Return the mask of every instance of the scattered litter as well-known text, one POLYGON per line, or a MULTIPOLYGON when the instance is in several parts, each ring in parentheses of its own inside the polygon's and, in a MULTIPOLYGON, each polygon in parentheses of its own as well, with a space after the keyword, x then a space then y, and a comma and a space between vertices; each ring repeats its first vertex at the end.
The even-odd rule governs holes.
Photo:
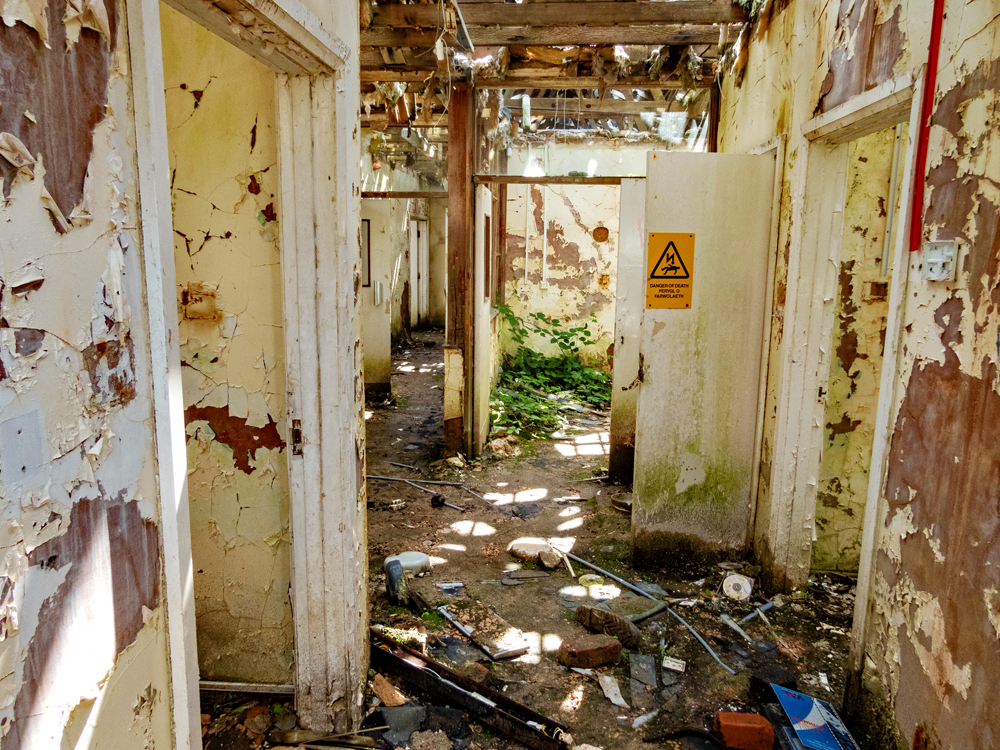
POLYGON ((390 465, 402 468, 405 468, 417 471, 419 469, 414 466, 406 464, 394 462, 388 462, 390 465))
POLYGON ((735 571, 742 570, 744 566, 739 562, 722 562, 718 564, 719 569, 720 568, 727 571, 735 571))
POLYGON ((611 503, 612 508, 620 514, 629 516, 632 514, 633 502, 632 493, 618 493, 612 496, 611 503))
POLYGON ((447 507, 458 510, 464 513, 466 509, 448 502, 443 495, 435 493, 431 499, 431 504, 433 508, 447 507))
POLYGON ((404 705, 406 701, 405 696, 396 688, 381 674, 376 674, 374 679, 372 688, 374 693, 386 706, 395 707, 404 705))
MULTIPOLYGON (((684 673, 686 669, 686 662, 682 660, 671 657, 663 657, 662 666, 663 669, 679 673, 684 673)), ((666 685, 666 678, 663 679, 666 685)))
POLYGON ((751 594, 753 586, 753 581, 745 576, 734 573, 727 576, 723 582, 723 592, 730 598, 739 601, 743 601, 749 598, 751 594))
POLYGON ((472 621, 475 625, 461 622, 456 615, 449 611, 447 605, 440 606, 436 609, 455 627, 493 660, 510 659, 528 652, 530 646, 522 632, 476 601, 470 607, 463 609, 461 616, 472 621))
POLYGON ((515 579, 529 579, 549 577, 549 573, 543 571, 527 570, 514 570, 505 572, 505 576, 515 579))
POLYGON ((610 553, 614 552, 614 545, 607 545, 602 547, 601 546, 601 551, 605 553, 610 553))
POLYGON ((591 745, 587 744, 578 745, 574 746, 572 750, 602 750, 604 749, 591 745))
POLYGON ((699 642, 719 664, 731 674, 736 675, 735 671, 726 665, 721 659, 702 637, 687 622, 671 609, 667 607, 667 611, 683 625, 699 642))
POLYGON ((748 642, 753 643, 752 638, 727 614, 720 615, 720 620, 730 627, 748 642))
POLYGON ((766 611, 775 606, 775 602, 776 601, 772 600, 759 607, 753 612, 749 615, 740 620, 738 624, 742 625, 754 617, 761 613, 766 611))
POLYGON ((422 543, 423 546, 428 547, 433 546, 433 541, 429 540, 424 540, 422 543))
POLYGON ((821 672, 818 674, 821 685, 829 692, 832 692, 829 682, 827 674, 821 672))
POLYGON ((458 455, 446 458, 446 462, 450 465, 461 469, 466 468, 467 464, 465 459, 463 455, 458 453, 458 455))
POLYGON ((823 630, 834 634, 841 635, 847 635, 848 633, 845 629, 833 626, 826 623, 820 623, 819 627, 823 630))
POLYGON ((408 587, 404 567, 398 559, 387 559, 383 567, 386 578, 386 592, 390 602, 399 605, 404 605, 408 599, 408 587))
POLYGON ((544 551, 552 552, 552 546, 543 539, 531 537, 523 537, 515 540, 508 545, 508 551, 516 558, 526 562, 538 562, 540 553, 544 551))
POLYGON ((615 705, 625 708, 630 708, 623 698, 617 681, 614 677, 607 675, 602 675, 597 678, 601 688, 607 698, 615 705))
POLYGON ((588 668, 584 668, 572 667, 571 670, 580 674, 591 677, 596 676, 593 670, 588 668))
POLYGON ((635 719, 632 724, 632 729, 637 729, 641 727, 647 723, 653 718, 657 715, 658 711, 654 710, 654 711, 648 713, 640 716, 635 719))
POLYGON ((771 685, 800 742, 808 748, 840 748, 844 750, 858 750, 858 746, 841 720, 833 706, 826 702, 777 685, 771 685))
POLYGON ((637 587, 647 593, 655 596, 666 597, 668 592, 657 584, 653 583, 639 582, 641 583, 637 583, 637 587))
MULTIPOLYGON (((376 631, 370 629, 372 666, 377 670, 394 674, 418 687, 435 700, 466 713, 470 719, 480 721, 520 744, 535 748, 553 748, 553 739, 557 748, 566 748, 573 743, 567 727, 550 718, 541 715, 482 684, 444 666, 415 650, 384 637, 376 631)), ((401 711, 408 706, 382 711, 401 711)), ((425 709, 440 712, 452 709, 425 709)), ((424 730, 436 728, 427 725, 424 730)), ((391 723, 386 716, 386 723, 391 723)))
POLYGON ((421 552, 413 551, 407 551, 386 558, 383 566, 384 570, 392 560, 397 560, 405 571, 415 575, 429 571, 431 568, 429 556, 421 552))
POLYGON ((580 584, 581 585, 589 588, 591 586, 599 586, 604 584, 604 578, 600 576, 592 574, 585 574, 578 579, 580 584))
POLYGON ((656 674, 655 656, 651 655, 632 654, 629 659, 631 678, 636 680, 644 685, 655 687, 658 685, 656 674))
POLYGON ((444 582, 438 582, 433 585, 445 594, 451 596, 464 596, 464 583, 461 581, 448 581, 444 582))
POLYGON ((581 479, 580 481, 598 481, 605 480, 609 478, 607 475, 602 475, 604 476, 600 476, 594 477, 581 479))
POLYGON ((406 502, 401 499, 394 499, 389 505, 389 509, 395 511, 399 511, 405 509, 407 506, 406 502))
MULTIPOLYGON (((623 647, 633 649, 639 646, 641 639, 641 633, 635 625, 623 617, 612 612, 590 606, 582 605, 576 609, 575 620, 589 630, 614 637, 621 643, 623 647)), ((653 671, 653 678, 655 682, 655 667, 652 663, 652 657, 649 657, 653 671)), ((638 655, 632 658, 643 658, 638 655)))
POLYGON ((423 445, 416 443, 411 443, 404 446, 404 450, 410 451, 419 450, 423 445))

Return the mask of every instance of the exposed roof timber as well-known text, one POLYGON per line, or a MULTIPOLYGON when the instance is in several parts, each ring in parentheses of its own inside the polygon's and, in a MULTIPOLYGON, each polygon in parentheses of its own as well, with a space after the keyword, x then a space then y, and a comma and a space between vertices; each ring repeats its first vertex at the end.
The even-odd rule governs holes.
MULTIPOLYGON (((663 81, 651 81, 647 78, 639 77, 620 78, 612 85, 595 76, 582 76, 578 77, 564 77, 554 78, 542 77, 519 79, 477 79, 474 84, 478 88, 519 90, 524 89, 577 90, 597 90, 603 85, 607 90, 633 89, 656 90, 682 90, 684 84, 678 79, 663 81)), ((701 85, 705 87, 712 86, 712 76, 706 76, 701 85)), ((533 108, 535 100, 531 99, 533 108)))
POLYGON ((402 70, 395 69, 391 70, 360 70, 360 81, 363 83, 386 82, 396 82, 417 83, 424 82, 433 71, 429 69, 425 70, 402 70))
MULTIPOLYGON (((638 101, 625 101, 609 98, 601 99, 577 98, 551 98, 539 99, 531 98, 531 116, 553 115, 560 118, 573 119, 611 117, 668 111, 670 102, 638 101)), ((520 110, 520 99, 514 100, 508 99, 505 104, 513 109, 520 110)))
MULTIPOLYGON (((578 45, 613 45, 630 44, 653 45, 682 45, 718 43, 720 33, 718 28, 710 26, 648 25, 644 26, 625 26, 471 27, 468 31, 473 45, 494 45, 515 44, 561 46, 578 45)), ((361 30, 361 45, 375 47, 411 47, 432 48, 437 38, 436 31, 375 26, 368 30, 361 30)), ((452 34, 446 33, 443 38, 450 46, 461 47, 452 34)))
POLYGON ((294 75, 328 73, 337 70, 349 58, 349 48, 342 40, 330 34, 315 15, 298 2, 263 0, 218 0, 212 3, 201 0, 167 0, 167 4, 237 47, 272 70, 294 75))
MULTIPOLYGON (((461 4, 462 17, 467 27, 482 26, 556 26, 571 18, 582 25, 681 24, 708 24, 742 22, 748 20, 746 11, 733 3, 712 2, 704 0, 686 0, 682 2, 586 2, 476 3, 465 2, 461 4)), ((377 26, 436 28, 441 24, 441 15, 436 5, 391 4, 374 7, 373 24, 377 26)))

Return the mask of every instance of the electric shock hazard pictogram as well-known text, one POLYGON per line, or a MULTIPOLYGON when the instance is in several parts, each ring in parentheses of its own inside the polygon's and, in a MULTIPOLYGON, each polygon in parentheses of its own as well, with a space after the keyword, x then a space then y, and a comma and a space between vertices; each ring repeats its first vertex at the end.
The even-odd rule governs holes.
POLYGON ((675 233, 653 232, 648 235, 647 256, 646 309, 690 309, 692 305, 694 261, 694 247, 695 235, 690 233, 675 233))
POLYGON ((650 279, 689 279, 690 275, 681 257, 676 248, 675 243, 671 240, 661 255, 650 275, 650 279))

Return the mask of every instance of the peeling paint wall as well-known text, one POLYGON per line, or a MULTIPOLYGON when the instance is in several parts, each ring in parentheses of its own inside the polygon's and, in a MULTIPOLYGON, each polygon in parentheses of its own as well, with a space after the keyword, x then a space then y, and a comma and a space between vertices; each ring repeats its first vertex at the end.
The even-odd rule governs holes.
MULTIPOLYGON (((518 316, 524 319, 534 311, 557 318, 564 324, 590 323, 596 344, 583 350, 585 355, 605 361, 614 332, 620 189, 616 186, 510 185, 507 194, 505 265, 507 303, 518 316), (592 313, 598 317, 596 325, 589 320, 592 313), (525 252, 526 231, 528 236, 527 258, 525 252)), ((644 175, 647 148, 595 145, 593 149, 550 146, 549 174, 566 174, 573 169, 586 169, 591 161, 595 175, 619 172, 644 175)), ((517 174, 543 174, 546 158, 542 148, 517 147, 509 161, 509 172, 517 174)), ((527 340, 530 346, 546 353, 555 353, 559 348, 534 334, 527 340)), ((513 342, 505 339, 504 350, 512 351, 513 342)))
POLYGON ((54 3, 0 4, 0 316, 0 678, 0 743, 5 748, 148 748, 172 746, 167 638, 149 354, 149 331, 145 308, 128 48, 123 4, 99 2, 81 6, 54 3))
POLYGON ((289 592, 289 496, 286 460, 285 373, 277 199, 278 186, 273 73, 257 62, 165 5, 161 8, 180 338, 188 444, 188 471, 199 658, 202 678, 260 683, 291 683, 293 630, 289 592))
MULTIPOLYGON (((1000 117, 995 93, 1000 87, 1000 15, 995 2, 946 0, 925 183, 924 237, 940 239, 957 238, 965 245, 956 282, 933 282, 922 279, 922 253, 907 254, 907 268, 894 270, 893 284, 906 280, 899 366, 892 399, 883 515, 876 519, 879 538, 870 610, 864 671, 849 711, 880 748, 992 748, 1000 741, 1000 720, 993 692, 1000 676, 1000 602, 997 569, 1000 564, 1000 440, 996 439, 1000 415, 1000 239, 1000 195, 995 184, 1000 167, 1000 117)), ((760 24, 745 56, 746 66, 725 81, 720 136, 725 150, 746 150, 779 132, 789 134, 785 178, 790 186, 802 179, 801 125, 816 113, 892 77, 919 70, 927 59, 931 3, 863 1, 822 6, 797 3, 773 7, 760 24)), ((788 257, 779 257, 775 321, 783 315, 782 273, 787 275, 788 257)), ((783 238, 788 232, 787 195, 783 197, 783 238)))
MULTIPOLYGON (((816 515, 817 537, 812 549, 812 569, 854 574, 858 571, 863 518, 866 504, 885 336, 890 277, 882 273, 890 199, 894 203, 892 215, 898 219, 899 184, 891 199, 889 193, 896 135, 894 127, 851 142, 840 260, 838 295, 826 404, 826 438, 820 471, 816 515)), ((906 127, 901 135, 901 148, 905 155, 906 127)), ((901 178, 902 166, 897 164, 897 181, 901 178)))

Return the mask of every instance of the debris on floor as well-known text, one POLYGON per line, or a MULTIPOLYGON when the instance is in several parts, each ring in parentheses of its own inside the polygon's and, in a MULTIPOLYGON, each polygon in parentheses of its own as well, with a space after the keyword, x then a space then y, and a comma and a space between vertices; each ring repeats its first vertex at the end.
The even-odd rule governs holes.
MULTIPOLYGON (((416 484, 369 479, 370 611, 377 634, 391 643, 373 641, 368 727, 384 724, 382 712, 390 711, 373 690, 376 673, 391 682, 408 702, 393 712, 412 706, 457 710, 467 720, 467 737, 422 722, 409 734, 443 731, 454 747, 507 750, 530 743, 485 720, 494 694, 535 713, 519 731, 536 722, 549 742, 552 726, 572 736, 576 747, 634 750, 651 747, 644 740, 660 737, 678 747, 723 747, 714 719, 719 712, 768 718, 780 744, 783 730, 765 707, 778 705, 772 684, 835 701, 842 696, 854 599, 853 580, 834 575, 813 575, 807 588, 790 595, 766 596, 757 565, 739 560, 664 559, 661 567, 635 567, 632 560, 630 519, 617 508, 632 489, 607 481, 607 418, 587 414, 588 424, 572 419, 550 440, 517 439, 517 452, 497 450, 477 460, 443 461, 442 392, 428 387, 443 356, 438 346, 410 352, 414 370, 392 375, 400 407, 376 408, 367 423, 368 469, 374 476, 404 475, 416 484), (426 564, 406 572, 407 596, 391 601, 384 561, 402 553, 419 553, 426 564), (499 661, 474 643, 481 629, 493 637, 521 639, 523 653, 499 661), (417 655, 409 678, 385 668, 380 661, 399 642, 417 655), (426 490, 430 488, 466 511, 431 506, 426 490), (399 447, 409 441, 423 446, 402 459, 399 447), (442 693, 447 681, 463 689, 458 696, 442 693), (392 511, 390 503, 399 498, 407 507, 392 511)), ((400 747, 374 732, 378 748, 400 747)))

